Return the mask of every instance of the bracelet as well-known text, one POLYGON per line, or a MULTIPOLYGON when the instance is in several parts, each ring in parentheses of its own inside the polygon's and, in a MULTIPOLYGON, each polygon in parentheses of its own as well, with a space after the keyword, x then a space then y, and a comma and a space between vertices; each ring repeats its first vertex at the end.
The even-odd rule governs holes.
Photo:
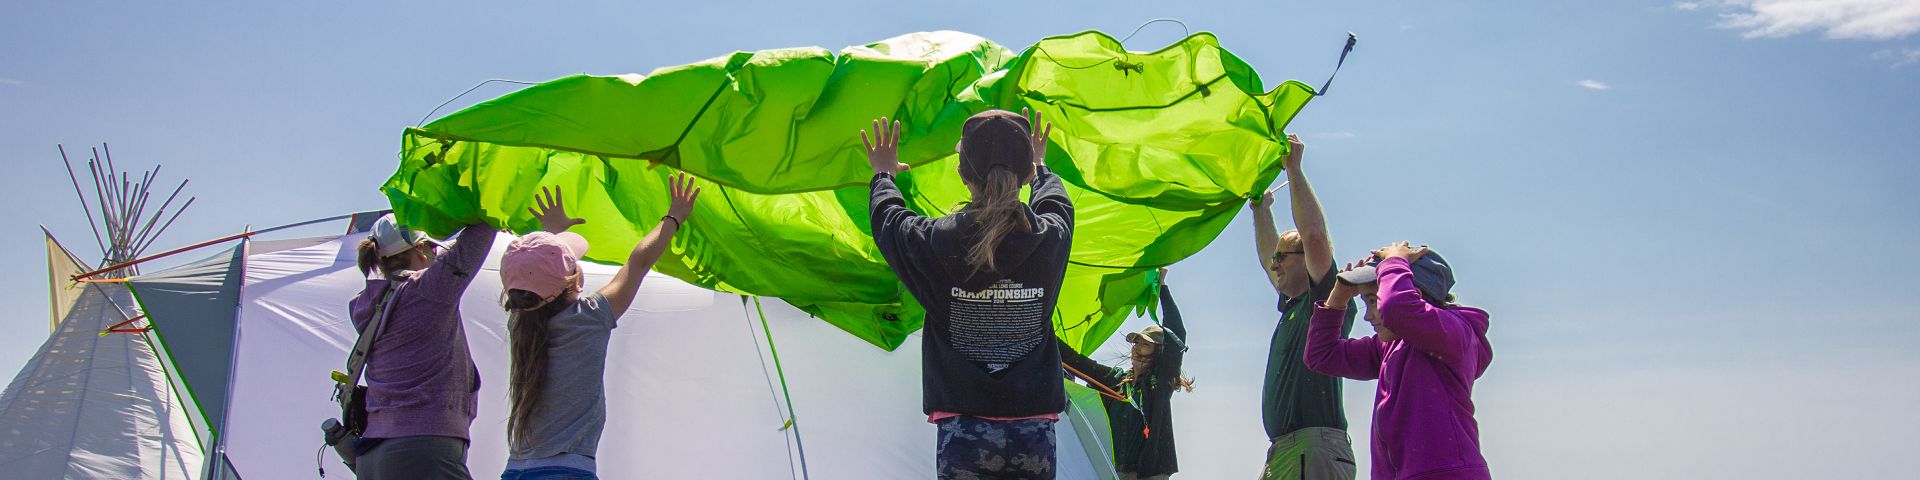
POLYGON ((662 217, 662 220, 671 220, 675 223, 676 230, 680 229, 682 225, 682 221, 679 219, 671 215, 666 215, 662 217))

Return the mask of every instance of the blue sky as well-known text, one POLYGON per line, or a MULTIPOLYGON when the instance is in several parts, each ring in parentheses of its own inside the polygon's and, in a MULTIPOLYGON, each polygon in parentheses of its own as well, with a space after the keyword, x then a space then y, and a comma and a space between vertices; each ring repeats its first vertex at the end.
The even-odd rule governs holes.
MULTIPOLYGON (((594 2, 534 6, 420 2, 374 8, 349 2, 234 2, 227 5, 19 1, 0 7, 0 136, 7 233, 1 237, 0 299, 19 306, 0 342, 0 370, 13 373, 43 341, 46 289, 39 223, 86 256, 96 255, 55 150, 108 142, 123 165, 165 164, 168 179, 191 178, 197 202, 158 245, 181 245, 241 230, 382 207, 376 188, 394 166, 400 132, 445 99, 486 78, 541 80, 577 73, 639 73, 741 50, 813 45, 836 49, 921 30, 961 29, 1018 49, 1046 36, 1098 28, 1121 36, 1149 18, 1174 17, 1217 35, 1273 84, 1289 78, 1319 84, 1349 30, 1361 40, 1328 96, 1315 100, 1290 127, 1308 141, 1306 168, 1321 196, 1342 259, 1396 239, 1431 244, 1457 265, 1463 300, 1491 310, 1496 361, 1476 390, 1488 458, 1506 478, 1851 478, 1892 476, 1919 420, 1920 316, 1904 266, 1920 227, 1912 185, 1920 175, 1920 0, 1737 0, 1695 2, 1087 2, 874 3, 594 2)), ((1186 477, 1246 478, 1259 464, 1258 378, 1276 315, 1250 246, 1250 218, 1244 215, 1206 251, 1173 268, 1194 339, 1187 369, 1200 388, 1176 397, 1186 477)), ((1372 382, 1349 382, 1348 404, 1362 456, 1372 382)), ((1153 50, 1179 37, 1180 27, 1158 23, 1128 42, 1134 50, 1153 50)), ((451 108, 509 91, 489 85, 451 108)))

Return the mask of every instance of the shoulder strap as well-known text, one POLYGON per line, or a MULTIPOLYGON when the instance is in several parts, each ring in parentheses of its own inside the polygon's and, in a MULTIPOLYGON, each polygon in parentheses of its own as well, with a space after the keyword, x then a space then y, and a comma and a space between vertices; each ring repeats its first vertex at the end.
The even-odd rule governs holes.
POLYGON ((397 282, 394 286, 386 290, 377 304, 372 321, 365 330, 361 332, 347 360, 346 371, 349 379, 344 383, 350 387, 358 385, 374 340, 379 336, 391 311, 388 307, 398 292, 407 282, 397 282))

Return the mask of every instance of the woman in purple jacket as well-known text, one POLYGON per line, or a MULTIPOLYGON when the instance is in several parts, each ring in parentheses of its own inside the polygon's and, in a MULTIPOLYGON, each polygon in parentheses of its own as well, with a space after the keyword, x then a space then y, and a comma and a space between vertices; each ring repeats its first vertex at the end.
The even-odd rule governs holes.
POLYGON ((475 416, 479 376, 468 350, 468 344, 458 306, 463 293, 481 267, 495 237, 495 231, 484 223, 464 227, 454 244, 442 253, 440 245, 422 233, 399 227, 390 213, 375 222, 370 236, 358 245, 358 267, 367 275, 366 286, 349 304, 355 328, 364 332, 374 320, 383 299, 389 314, 369 353, 365 367, 367 425, 358 449, 356 472, 360 479, 470 479, 466 461, 469 440, 468 429, 475 416))
POLYGON ((1322 374, 1360 380, 1378 380, 1371 439, 1372 478, 1404 480, 1491 479, 1490 471, 1482 455, 1471 396, 1473 384, 1485 371, 1493 356, 1486 336, 1489 314, 1481 309, 1456 305, 1450 292, 1453 281, 1451 269, 1441 257, 1424 247, 1413 248, 1402 242, 1374 251, 1370 261, 1357 262, 1336 276, 1339 280, 1326 302, 1316 305, 1307 336, 1304 359, 1309 368, 1322 374), (1366 321, 1374 326, 1376 336, 1344 340, 1339 330, 1346 305, 1357 294, 1367 304, 1366 321))

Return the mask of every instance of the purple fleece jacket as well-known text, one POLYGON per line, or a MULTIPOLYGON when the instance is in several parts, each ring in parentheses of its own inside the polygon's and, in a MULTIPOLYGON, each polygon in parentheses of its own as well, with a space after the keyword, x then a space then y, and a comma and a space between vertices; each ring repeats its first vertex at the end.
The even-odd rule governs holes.
POLYGON ((1385 327, 1400 338, 1384 342, 1373 336, 1344 340, 1340 332, 1344 312, 1317 304, 1310 323, 1304 355, 1307 367, 1322 374, 1361 380, 1378 379, 1371 439, 1373 480, 1491 479, 1490 469, 1482 456, 1471 395, 1473 384, 1492 360, 1492 351, 1486 337, 1489 314, 1477 308, 1431 305, 1417 291, 1407 260, 1391 257, 1379 264, 1378 315, 1385 327))
POLYGON ((428 268, 412 273, 399 282, 382 279, 368 279, 366 288, 350 302, 351 317, 357 330, 364 330, 373 320, 376 303, 387 289, 405 285, 388 305, 392 310, 379 337, 374 340, 366 366, 368 423, 365 438, 392 438, 429 435, 469 439, 468 431, 475 414, 479 377, 471 357, 457 304, 490 250, 496 232, 484 223, 464 227, 454 245, 428 268))

